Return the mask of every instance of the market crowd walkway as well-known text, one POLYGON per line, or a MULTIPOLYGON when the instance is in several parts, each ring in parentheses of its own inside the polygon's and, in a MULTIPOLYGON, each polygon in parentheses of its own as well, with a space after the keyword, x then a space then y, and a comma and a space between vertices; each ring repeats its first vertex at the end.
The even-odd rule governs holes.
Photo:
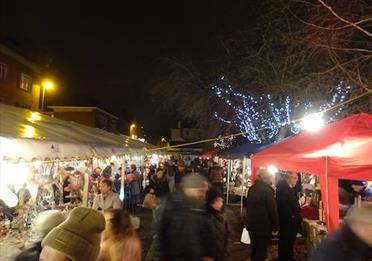
MULTIPOLYGON (((231 257, 231 261, 246 261, 250 260, 250 247, 246 245, 240 243, 240 238, 243 227, 243 221, 240 217, 240 206, 233 206, 229 205, 226 209, 227 219, 228 219, 231 232, 229 243, 229 249, 231 257)), ((152 240, 152 215, 151 210, 139 208, 137 214, 141 220, 141 226, 138 232, 142 243, 143 255, 143 260, 145 260, 146 254, 150 247, 152 240)), ((295 257, 297 261, 307 261, 307 252, 305 242, 303 238, 298 238, 295 247, 295 257)), ((275 242, 269 249, 269 258, 268 260, 272 261, 277 260, 277 247, 275 242)))

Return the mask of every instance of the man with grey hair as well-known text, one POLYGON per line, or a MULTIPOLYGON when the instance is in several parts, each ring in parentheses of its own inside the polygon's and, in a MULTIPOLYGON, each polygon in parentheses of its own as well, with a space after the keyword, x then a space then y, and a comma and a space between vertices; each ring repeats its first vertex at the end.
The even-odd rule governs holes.
POLYGON ((246 202, 247 218, 246 227, 249 232, 251 240, 251 261, 265 261, 267 254, 267 246, 271 236, 278 234, 278 222, 277 209, 274 194, 274 190, 272 187, 274 177, 265 169, 260 169, 257 175, 255 184, 249 189, 246 202))
POLYGON ((284 179, 277 183, 276 197, 279 219, 279 234, 278 251, 279 261, 289 261, 294 260, 294 255, 293 248, 297 235, 301 228, 301 222, 300 207, 298 197, 296 192, 295 187, 298 181, 298 176, 294 173, 286 173, 284 179))
POLYGON ((176 261, 203 260, 206 249, 206 245, 208 241, 205 234, 206 219, 204 205, 206 192, 208 188, 208 184, 205 178, 198 174, 189 174, 183 177, 180 185, 181 189, 170 194, 164 200, 159 209, 159 220, 156 226, 156 232, 154 244, 154 259, 159 260, 176 261))
POLYGON ((346 223, 337 230, 327 236, 315 249, 309 261, 329 261, 333 260, 342 261, 357 261, 372 260, 372 202, 363 202, 360 207, 355 207, 349 212, 345 218, 346 223))

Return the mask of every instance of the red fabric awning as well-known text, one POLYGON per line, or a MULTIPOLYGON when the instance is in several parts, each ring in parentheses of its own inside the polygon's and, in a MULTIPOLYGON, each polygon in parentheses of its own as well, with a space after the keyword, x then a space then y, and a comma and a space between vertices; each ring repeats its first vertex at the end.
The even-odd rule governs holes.
POLYGON ((329 231, 338 226, 338 179, 368 180, 372 180, 372 114, 360 113, 327 125, 318 132, 305 132, 274 145, 252 156, 252 167, 254 176, 258 168, 273 165, 279 169, 297 172, 304 172, 318 175, 320 179, 322 194, 327 217, 327 224, 329 231))

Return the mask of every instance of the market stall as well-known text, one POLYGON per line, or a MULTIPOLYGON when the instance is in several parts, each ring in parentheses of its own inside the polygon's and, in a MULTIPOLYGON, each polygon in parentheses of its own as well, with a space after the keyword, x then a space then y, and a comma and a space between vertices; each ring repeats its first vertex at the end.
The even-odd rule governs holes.
POLYGON ((251 162, 249 157, 253 154, 261 150, 267 146, 265 145, 248 143, 244 143, 221 151, 217 155, 222 161, 226 161, 227 173, 228 174, 226 186, 227 193, 226 202, 228 205, 229 201, 229 195, 232 194, 240 197, 241 213, 243 209, 243 198, 247 196, 248 190, 251 184, 251 162))
POLYGON ((325 221, 328 231, 335 229, 339 223, 339 208, 338 179, 368 180, 372 180, 372 114, 361 113, 329 124, 325 126, 317 132, 305 132, 296 136, 289 138, 253 155, 251 159, 253 172, 254 176, 260 167, 265 167, 274 166, 279 169, 288 171, 309 173, 317 175, 320 181, 320 185, 325 215, 325 221))
MULTIPOLYGON (((6 233, 6 229, 17 227, 20 232, 30 224, 36 214, 46 209, 57 208, 63 209, 81 205, 89 205, 88 191, 91 177, 97 167, 103 169, 112 162, 116 163, 116 170, 124 164, 138 163, 142 162, 149 149, 155 148, 155 146, 132 139, 126 136, 109 133, 105 131, 70 122, 57 119, 32 111, 11 106, 0 104, 0 213, 6 213, 5 217, 0 215, 0 235, 6 233)), ((146 157, 154 158, 153 153, 146 157)))

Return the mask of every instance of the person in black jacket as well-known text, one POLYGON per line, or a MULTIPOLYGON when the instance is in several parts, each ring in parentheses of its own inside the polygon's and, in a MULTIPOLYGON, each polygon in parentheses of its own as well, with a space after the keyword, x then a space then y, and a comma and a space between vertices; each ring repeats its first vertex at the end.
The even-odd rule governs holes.
POLYGON ((214 261, 225 261, 229 260, 229 255, 227 250, 228 240, 228 227, 227 222, 223 214, 223 210, 224 198, 220 192, 213 189, 211 189, 207 192, 206 201, 207 219, 206 234, 210 240, 208 245, 206 256, 210 257, 214 259, 214 261))
POLYGON ((260 169, 257 175, 255 184, 249 189, 248 193, 246 206, 247 214, 247 220, 246 227, 249 232, 251 240, 251 261, 262 261, 266 259, 267 253, 267 245, 272 235, 277 235, 278 227, 278 220, 277 209, 274 194, 274 190, 271 186, 273 181, 273 176, 265 169, 260 169))
POLYGON ((284 179, 277 184, 276 198, 278 210, 279 220, 279 236, 278 255, 280 261, 289 261, 294 260, 293 253, 293 248, 297 234, 300 232, 301 224, 300 207, 298 199, 296 190, 293 188, 297 185, 298 178, 297 174, 287 173, 284 179))
POLYGON ((337 230, 331 233, 324 239, 321 242, 315 249, 309 261, 331 261, 335 260, 340 261, 357 261, 372 260, 372 203, 368 202, 363 202, 359 208, 354 208, 350 211, 348 213, 345 219, 347 223, 337 230))
POLYGON ((205 178, 197 174, 188 174, 181 180, 181 190, 169 194, 160 206, 158 210, 158 223, 156 224, 154 244, 153 260, 160 261, 166 260, 169 261, 202 261, 206 257, 208 240, 204 232, 207 225, 206 220, 206 216, 204 202, 208 184, 205 178))

